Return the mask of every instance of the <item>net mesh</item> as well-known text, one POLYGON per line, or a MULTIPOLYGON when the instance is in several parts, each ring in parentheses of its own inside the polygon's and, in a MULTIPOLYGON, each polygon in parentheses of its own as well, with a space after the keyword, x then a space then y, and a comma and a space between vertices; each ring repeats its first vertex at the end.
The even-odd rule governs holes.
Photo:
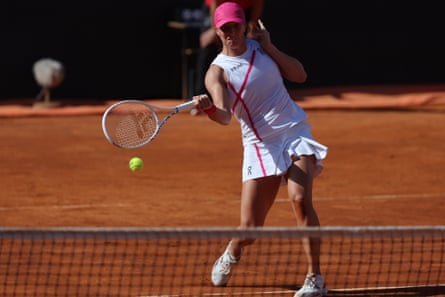
POLYGON ((125 102, 125 103, 117 105, 110 111, 107 114, 105 123, 105 127, 109 137, 113 143, 123 147, 137 147, 147 142, 156 133, 158 121, 158 116, 154 111, 144 104, 139 102, 125 102))
POLYGON ((221 228, 189 229, 168 228, 96 229, 89 228, 73 229, 0 229, 0 296, 254 296, 258 295, 277 296, 292 296, 304 280, 307 264, 301 241, 304 237, 318 237, 322 240, 321 267, 330 295, 345 296, 433 296, 445 294, 445 274, 443 265, 445 244, 445 226, 430 227, 354 227, 233 229, 221 228), (234 237, 257 238, 256 242, 243 250, 242 258, 234 270, 227 287, 212 287, 209 275, 214 262, 224 250, 229 239, 234 237))

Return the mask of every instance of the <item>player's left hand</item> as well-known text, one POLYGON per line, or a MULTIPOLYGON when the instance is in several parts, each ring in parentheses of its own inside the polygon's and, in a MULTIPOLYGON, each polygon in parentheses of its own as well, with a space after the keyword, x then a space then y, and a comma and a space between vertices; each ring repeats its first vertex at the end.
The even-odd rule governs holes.
POLYGON ((252 33, 253 38, 257 40, 261 45, 264 49, 266 49, 272 45, 271 43, 270 34, 266 28, 261 20, 258 20, 258 24, 255 29, 252 33))

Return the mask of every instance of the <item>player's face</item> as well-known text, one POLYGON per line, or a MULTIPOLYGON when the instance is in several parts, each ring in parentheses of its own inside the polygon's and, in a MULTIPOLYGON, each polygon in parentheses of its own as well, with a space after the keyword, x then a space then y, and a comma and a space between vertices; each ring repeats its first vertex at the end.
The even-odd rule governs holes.
POLYGON ((239 50, 244 49, 245 43, 245 37, 246 25, 240 24, 233 22, 225 23, 221 28, 217 29, 217 33, 223 44, 226 48, 233 50, 239 50))

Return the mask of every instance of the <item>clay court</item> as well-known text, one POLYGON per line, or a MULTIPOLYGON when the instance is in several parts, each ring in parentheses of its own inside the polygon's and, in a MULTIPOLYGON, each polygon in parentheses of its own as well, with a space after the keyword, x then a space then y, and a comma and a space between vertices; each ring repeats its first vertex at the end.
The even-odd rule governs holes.
MULTIPOLYGON (((241 145, 238 124, 234 121, 227 127, 217 125, 203 116, 192 117, 186 112, 176 116, 165 125, 156 139, 142 149, 124 150, 112 146, 105 139, 101 130, 101 114, 108 103, 101 105, 67 105, 56 109, 36 110, 28 105, 2 104, 1 134, 4 143, 1 148, 2 168, 2 191, 0 208, 3 226, 24 226, 35 227, 60 226, 237 226, 241 182, 241 145), (126 165, 132 156, 139 156, 145 160, 145 169, 133 174, 126 165)), ((302 91, 296 92, 294 97, 307 96, 298 103, 307 109, 315 138, 329 147, 329 154, 324 163, 324 171, 315 181, 314 200, 323 226, 352 225, 431 225, 444 224, 445 132, 445 116, 440 104, 432 104, 400 107, 396 105, 403 100, 427 101, 436 98, 435 103, 442 101, 445 91, 436 86, 432 88, 404 94, 402 89, 384 90, 383 94, 377 91, 337 90, 337 99, 328 91, 319 90, 311 95, 302 91), (386 100, 388 107, 379 108, 377 104, 386 100), (369 108, 353 107, 361 103, 369 108), (335 100, 344 107, 335 106, 335 100)), ((295 223, 288 203, 279 199, 287 196, 284 188, 267 221, 268 226, 291 226, 295 223)), ((173 105, 181 101, 165 100, 153 102, 173 105)))
MULTIPOLYGON (((192 116, 186 112, 177 115, 168 122, 154 141, 145 147, 134 150, 125 150, 114 147, 105 140, 101 128, 101 114, 110 102, 66 102, 60 107, 49 109, 35 109, 28 102, 2 102, 0 109, 0 136, 3 140, 0 172, 2 179, 0 213, 3 227, 234 227, 238 225, 241 182, 241 161, 242 153, 239 126, 233 119, 231 126, 220 126, 208 120, 206 116, 192 116), (128 170, 128 162, 132 156, 140 156, 145 162, 144 170, 135 173, 128 170)), ((329 154, 324 163, 324 172, 315 180, 314 201, 322 226, 387 226, 444 225, 445 133, 445 88, 441 86, 396 88, 300 90, 293 93, 293 98, 306 109, 316 139, 329 147, 329 154)), ((267 226, 295 226, 295 221, 283 186, 266 222, 267 226)), ((181 100, 155 100, 154 104, 177 105, 181 100)))

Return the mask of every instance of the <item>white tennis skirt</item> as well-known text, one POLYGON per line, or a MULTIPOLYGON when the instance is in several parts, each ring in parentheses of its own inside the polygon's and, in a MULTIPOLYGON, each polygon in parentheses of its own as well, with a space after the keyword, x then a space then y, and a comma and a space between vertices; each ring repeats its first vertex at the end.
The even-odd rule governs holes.
POLYGON ((275 139, 262 142, 244 145, 244 153, 242 178, 243 182, 248 180, 275 175, 284 175, 293 163, 293 157, 314 155, 317 161, 317 166, 316 175, 320 173, 322 169, 322 160, 327 156, 328 148, 314 140, 311 133, 311 125, 306 121, 302 121, 301 123, 287 130, 275 139))

